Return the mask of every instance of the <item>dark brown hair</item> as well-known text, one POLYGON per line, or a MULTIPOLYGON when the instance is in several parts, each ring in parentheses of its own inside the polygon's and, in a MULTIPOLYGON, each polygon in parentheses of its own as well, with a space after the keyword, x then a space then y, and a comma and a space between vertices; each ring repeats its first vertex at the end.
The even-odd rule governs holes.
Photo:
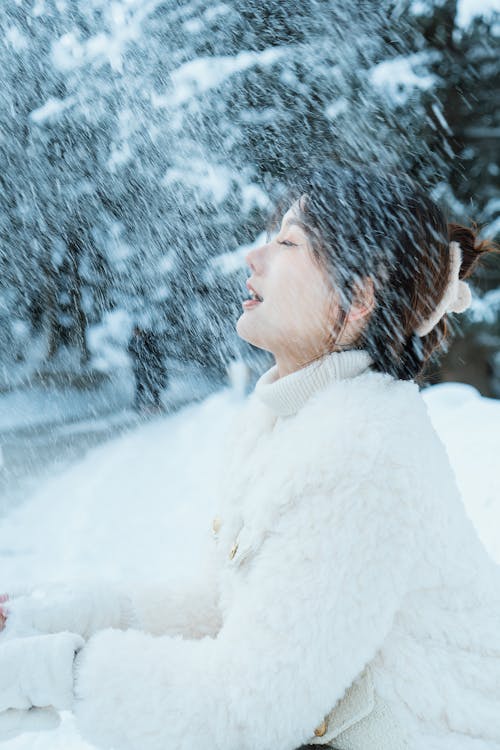
POLYGON ((484 254, 499 250, 491 241, 478 240, 476 227, 469 228, 456 223, 448 223, 443 212, 429 196, 406 175, 388 172, 379 167, 349 167, 327 164, 314 170, 310 176, 300 179, 283 193, 269 222, 268 231, 272 231, 290 203, 296 203, 296 220, 307 235, 313 256, 329 275, 340 298, 340 311, 329 340, 329 351, 352 347, 366 349, 373 358, 372 369, 388 373, 400 379, 420 379, 431 357, 445 350, 450 331, 448 314, 444 316, 426 336, 420 338, 414 331, 436 308, 442 298, 450 273, 450 241, 457 241, 462 249, 461 280, 470 277, 484 254), (367 276, 374 281, 375 305, 358 340, 346 346, 337 343, 345 327, 348 312, 355 299, 357 285, 361 285, 367 276))

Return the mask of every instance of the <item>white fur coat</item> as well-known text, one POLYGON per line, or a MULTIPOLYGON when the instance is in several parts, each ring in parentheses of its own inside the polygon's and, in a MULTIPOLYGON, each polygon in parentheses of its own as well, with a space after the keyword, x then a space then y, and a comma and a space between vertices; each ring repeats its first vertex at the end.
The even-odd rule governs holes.
POLYGON ((76 681, 76 714, 82 734, 100 747, 125 750, 292 750, 311 742, 351 750, 500 750, 500 576, 498 567, 490 561, 464 511, 447 455, 433 428, 417 385, 368 371, 356 377, 333 382, 318 392, 294 415, 279 418, 252 394, 228 439, 228 457, 219 517, 214 526, 214 563, 202 571, 198 590, 150 594, 136 600, 148 632, 105 630, 91 638, 79 657, 76 681))

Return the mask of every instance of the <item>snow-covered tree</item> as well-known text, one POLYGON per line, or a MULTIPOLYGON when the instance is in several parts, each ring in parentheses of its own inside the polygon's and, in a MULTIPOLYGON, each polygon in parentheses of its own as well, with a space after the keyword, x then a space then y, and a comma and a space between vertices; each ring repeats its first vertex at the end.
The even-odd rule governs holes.
POLYGON ((150 324, 163 333, 166 356, 199 360, 221 375, 229 358, 242 347, 233 330, 244 292, 242 254, 235 252, 236 263, 217 262, 260 236, 279 184, 328 157, 344 162, 378 161, 407 170, 425 184, 438 184, 441 198, 466 213, 467 184, 459 178, 466 165, 474 185, 477 219, 495 222, 495 167, 493 141, 497 126, 492 93, 498 81, 497 26, 492 15, 459 25, 459 3, 440 0, 416 3, 410 0, 350 3, 346 0, 235 1, 183 0, 18 0, 0 7, 0 64, 1 188, 4 208, 0 217, 0 263, 3 282, 0 303, 5 315, 31 321, 47 338, 46 356, 50 358, 64 345, 78 348, 83 366, 88 361, 87 333, 108 311, 123 309, 135 320, 148 315, 150 324), (487 128, 491 140, 477 138, 477 128, 487 128), (478 116, 468 116, 473 94, 478 116))

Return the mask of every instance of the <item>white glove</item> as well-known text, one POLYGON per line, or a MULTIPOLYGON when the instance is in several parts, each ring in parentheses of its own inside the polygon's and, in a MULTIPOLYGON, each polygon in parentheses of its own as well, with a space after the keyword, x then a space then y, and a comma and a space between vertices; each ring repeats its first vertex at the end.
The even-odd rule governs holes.
POLYGON ((10 640, 0 643, 0 712, 10 709, 29 709, 33 707, 46 707, 51 706, 59 710, 71 709, 73 702, 73 667, 75 656, 84 644, 83 638, 75 634, 66 632, 50 635, 42 635, 10 640))
POLYGON ((25 732, 33 731, 36 732, 53 729, 59 726, 60 722, 60 717, 57 711, 52 708, 32 708, 28 710, 22 710, 10 709, 0 713, 0 742, 3 742, 25 732))
POLYGON ((111 627, 118 629, 140 627, 140 623, 130 598, 122 592, 114 590, 102 584, 91 584, 74 586, 55 584, 50 586, 38 587, 27 593, 9 595, 8 600, 3 603, 2 607, 6 614, 5 626, 0 637, 0 644, 3 639, 28 635, 57 633, 67 631, 78 634, 87 639, 99 630, 111 627))

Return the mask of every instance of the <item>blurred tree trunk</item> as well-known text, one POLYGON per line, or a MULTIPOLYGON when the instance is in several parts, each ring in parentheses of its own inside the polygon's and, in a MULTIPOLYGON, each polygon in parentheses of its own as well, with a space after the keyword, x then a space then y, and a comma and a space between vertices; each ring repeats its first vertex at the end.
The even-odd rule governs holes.
POLYGON ((474 333, 470 332, 462 338, 456 338, 442 361, 438 380, 435 382, 447 382, 451 381, 472 384, 484 397, 499 398, 500 394, 494 385, 494 373, 491 361, 494 350, 491 345, 483 342, 474 333))
POLYGON ((47 332, 47 351, 46 358, 49 362, 55 356, 59 344, 57 332, 57 284, 56 279, 57 273, 51 261, 51 249, 47 247, 41 264, 42 268, 43 281, 42 302, 44 309, 44 327, 47 332))
POLYGON ((80 273, 80 260, 82 252, 82 243, 80 237, 71 232, 68 239, 68 250, 70 262, 70 275, 71 281, 68 293, 71 301, 70 306, 74 323, 73 332, 75 343, 80 351, 80 363, 83 367, 87 365, 90 358, 86 338, 87 317, 83 309, 82 301, 82 281, 80 273))

